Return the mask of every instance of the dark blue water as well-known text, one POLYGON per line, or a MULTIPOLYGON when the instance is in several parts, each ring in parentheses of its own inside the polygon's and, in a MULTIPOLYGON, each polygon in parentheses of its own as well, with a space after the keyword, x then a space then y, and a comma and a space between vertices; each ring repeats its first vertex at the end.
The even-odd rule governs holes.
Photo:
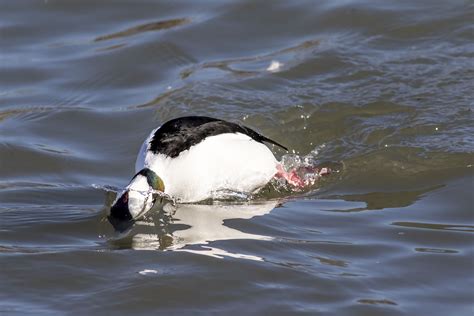
MULTIPOLYGON (((324 1, 313 2, 215 1, 200 3, 181 1, 44 1, 0 1, 0 314, 210 314, 471 315, 473 311, 473 148, 474 6, 471 1, 324 1), (132 175, 136 154, 147 133, 167 120, 181 115, 208 115, 242 123, 289 147, 290 153, 322 162, 342 162, 343 168, 320 183, 312 191, 299 194, 269 194, 252 201, 158 207, 126 235, 117 235, 104 217, 111 198, 105 187, 124 187, 132 175)), ((287 153, 273 149, 278 158, 287 153)))

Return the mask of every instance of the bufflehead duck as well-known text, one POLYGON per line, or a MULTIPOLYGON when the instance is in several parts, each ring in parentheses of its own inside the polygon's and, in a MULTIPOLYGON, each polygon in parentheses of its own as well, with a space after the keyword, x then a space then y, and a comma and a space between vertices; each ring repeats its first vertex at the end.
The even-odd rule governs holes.
POLYGON ((219 190, 229 190, 242 192, 255 193, 275 177, 285 178, 291 185, 302 185, 301 180, 294 172, 285 172, 271 151, 264 143, 272 144, 287 150, 286 147, 268 138, 245 126, 210 117, 196 116, 189 116, 170 120, 151 132, 141 147, 135 166, 137 172, 123 192, 119 195, 111 207, 109 219, 117 221, 134 221, 151 209, 155 201, 153 191, 160 191, 182 203, 198 202, 212 197, 213 193, 219 190))

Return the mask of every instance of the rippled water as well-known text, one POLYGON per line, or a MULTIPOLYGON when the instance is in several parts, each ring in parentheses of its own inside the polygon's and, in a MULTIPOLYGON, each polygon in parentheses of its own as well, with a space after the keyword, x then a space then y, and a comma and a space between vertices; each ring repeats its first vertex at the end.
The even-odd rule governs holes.
MULTIPOLYGON (((474 138, 473 109, 474 73, 474 5, 472 1, 278 1, 210 1, 203 3, 179 1, 0 1, 0 314, 147 314, 159 312, 189 314, 228 313, 232 314, 471 315, 474 307, 473 212, 473 160, 474 138), (274 195, 250 201, 192 205, 161 205, 125 235, 115 234, 104 217, 110 195, 103 187, 124 187, 132 175, 135 158, 142 141, 152 129, 171 118, 189 114, 214 116, 243 123, 289 147, 296 156, 310 155, 319 162, 342 162, 344 169, 319 183, 318 189, 291 195, 274 195)), ((279 158, 286 152, 273 148, 279 158)))

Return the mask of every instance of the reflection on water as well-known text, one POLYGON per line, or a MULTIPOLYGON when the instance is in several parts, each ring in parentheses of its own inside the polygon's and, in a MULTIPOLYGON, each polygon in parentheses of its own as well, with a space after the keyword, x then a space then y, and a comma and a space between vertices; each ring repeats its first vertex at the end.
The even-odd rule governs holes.
POLYGON ((392 225, 404 227, 417 228, 422 229, 445 230, 449 231, 468 232, 474 232, 474 226, 470 225, 462 225, 442 224, 430 223, 410 222, 393 222, 392 225))
POLYGON ((187 18, 182 18, 180 19, 176 19, 163 21, 153 22, 136 26, 125 30, 110 34, 96 37, 94 41, 101 41, 114 39, 124 37, 135 35, 144 32, 156 31, 163 30, 186 24, 190 22, 187 18))
POLYGON ((347 210, 342 210, 343 212, 347 212, 371 210, 379 210, 389 208, 407 207, 413 204, 427 193, 440 188, 444 186, 441 185, 430 188, 412 191, 390 192, 374 192, 363 194, 359 194, 335 196, 333 198, 341 198, 346 201, 358 202, 358 201, 366 203, 366 207, 347 210))
MULTIPOLYGON (((160 212, 155 212, 145 219, 137 221, 135 225, 125 239, 130 248, 138 250, 152 250, 156 249, 172 251, 183 251, 220 258, 224 256, 257 260, 261 260, 260 257, 230 252, 226 250, 211 246, 203 246, 216 241, 242 239, 265 240, 273 239, 267 236, 247 233, 226 225, 226 220, 237 219, 249 219, 267 214, 278 205, 278 201, 263 201, 257 203, 235 204, 214 204, 210 205, 198 204, 183 204, 173 205, 169 203, 165 204, 160 212)), ((123 245, 123 240, 113 242, 123 245)))

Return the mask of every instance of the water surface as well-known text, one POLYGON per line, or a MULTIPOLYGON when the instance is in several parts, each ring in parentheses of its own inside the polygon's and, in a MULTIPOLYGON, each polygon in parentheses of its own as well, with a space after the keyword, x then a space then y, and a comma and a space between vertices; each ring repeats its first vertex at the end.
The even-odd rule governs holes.
MULTIPOLYGON (((0 1, 0 314, 147 314, 160 312, 171 314, 228 314, 441 315, 471 315, 473 311, 473 150, 474 4, 470 1, 279 1, 210 1, 203 3, 180 1, 0 1), (184 115, 209 115, 245 124, 289 147, 292 154, 343 163, 343 171, 320 183, 318 190, 285 198, 278 196, 244 202, 169 206, 154 211, 124 236, 116 236, 105 218, 108 194, 104 187, 124 187, 133 173, 135 157, 143 140, 152 129, 169 119, 184 115)), ((286 152, 272 148, 279 158, 286 152)))

